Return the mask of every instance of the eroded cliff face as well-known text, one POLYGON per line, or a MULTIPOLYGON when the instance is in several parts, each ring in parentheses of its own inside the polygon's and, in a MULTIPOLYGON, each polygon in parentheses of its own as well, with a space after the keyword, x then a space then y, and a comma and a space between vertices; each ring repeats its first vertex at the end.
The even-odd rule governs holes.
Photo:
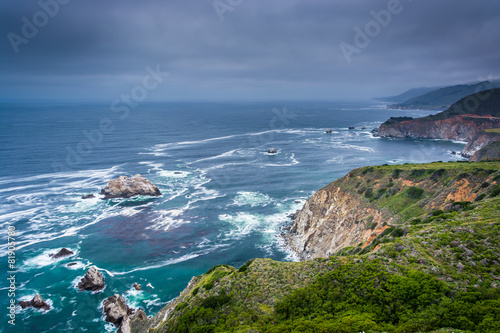
POLYGON ((485 129, 495 128, 500 126, 500 118, 487 116, 467 115, 462 115, 444 119, 433 120, 423 119, 408 120, 389 124, 385 123, 380 126, 379 131, 379 135, 383 137, 403 139, 436 139, 451 140, 470 141, 474 138, 476 134, 485 129))
POLYGON ((484 157, 488 155, 479 154, 480 150, 485 147, 492 143, 500 140, 500 135, 493 133, 483 132, 481 131, 474 136, 467 144, 464 148, 462 152, 462 156, 470 158, 470 161, 480 161, 484 157))
POLYGON ((489 194, 489 185, 496 182, 494 175, 498 164, 485 164, 484 169, 474 168, 474 164, 465 162, 447 163, 438 162, 425 165, 419 164, 367 167, 354 170, 314 194, 297 214, 287 238, 288 244, 303 260, 320 257, 328 257, 347 247, 364 248, 388 227, 396 227, 415 218, 425 218, 424 214, 438 210, 451 211, 459 208, 461 202, 475 202, 479 195, 485 196, 489 194))
POLYGON ((316 192, 305 204, 303 208, 297 215, 289 236, 289 246, 303 259, 307 259, 319 257, 327 257, 343 248, 367 242, 371 237, 381 232, 383 223, 390 223, 392 219, 378 210, 363 203, 360 198, 343 191, 338 187, 332 186, 316 192))

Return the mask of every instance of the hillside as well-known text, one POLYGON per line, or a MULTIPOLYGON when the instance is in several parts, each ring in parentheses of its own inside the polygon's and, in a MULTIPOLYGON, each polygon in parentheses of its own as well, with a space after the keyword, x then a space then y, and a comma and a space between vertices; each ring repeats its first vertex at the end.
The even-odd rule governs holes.
POLYGON ((439 89, 435 87, 431 88, 427 87, 422 87, 420 88, 414 88, 404 92, 404 93, 394 96, 382 97, 374 99, 376 100, 386 102, 390 102, 399 103, 407 101, 409 99, 420 96, 429 92, 439 89))
POLYGON ((437 89, 412 98, 410 98, 400 103, 388 106, 388 108, 397 109, 445 109, 454 103, 463 98, 470 95, 483 91, 496 88, 500 88, 500 83, 496 82, 484 81, 476 84, 464 85, 459 85, 437 89))
POLYGON ((484 130, 491 129, 500 127, 500 89, 497 88, 470 95, 453 104, 450 108, 438 114, 416 119, 408 117, 391 118, 380 126, 378 134, 382 137, 404 139, 408 138, 413 139, 433 139, 456 140, 467 141, 468 145, 464 150, 464 157, 471 157, 477 151, 486 145, 497 139, 493 135, 485 136, 477 136, 484 130))
POLYGON ((322 189, 307 202, 293 224, 303 223, 306 214, 315 222, 308 228, 319 229, 324 225, 330 225, 322 234, 302 235, 296 230, 295 237, 304 236, 319 243, 329 233, 341 232, 351 227, 330 214, 334 205, 344 205, 334 198, 340 193, 347 194, 358 204, 354 207, 345 202, 345 211, 358 210, 359 216, 352 222, 367 231, 370 237, 364 242, 353 239, 339 247, 329 257, 297 262, 276 262, 269 259, 251 260, 238 269, 226 265, 217 266, 192 280, 183 292, 153 317, 132 322, 132 332, 429 332, 448 327, 454 331, 500 332, 500 210, 500 162, 454 163, 439 163, 368 167, 357 169, 322 189), (381 212, 380 219, 362 218, 362 212, 368 209, 381 212), (314 209, 318 197, 325 199, 318 209, 314 209))

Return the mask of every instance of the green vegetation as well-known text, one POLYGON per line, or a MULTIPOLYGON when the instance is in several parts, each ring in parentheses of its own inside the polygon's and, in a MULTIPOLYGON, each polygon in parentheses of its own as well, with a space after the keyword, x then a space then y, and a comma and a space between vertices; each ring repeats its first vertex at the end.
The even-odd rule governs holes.
POLYGON ((500 88, 500 83, 484 81, 473 85, 458 85, 450 87, 447 87, 431 91, 419 96, 411 98, 401 103, 389 106, 392 108, 413 109, 443 109, 464 98, 470 95, 484 91, 489 89, 500 88))
POLYGON ((385 229, 377 234, 373 231, 377 226, 372 215, 361 221, 372 236, 368 244, 358 243, 343 249, 330 257, 300 262, 276 262, 269 259, 251 259, 238 269, 224 265, 216 266, 193 280, 180 297, 167 306, 155 317, 149 319, 133 332, 387 332, 500 332, 500 200, 500 162, 456 163, 457 162, 376 166, 354 170, 331 185, 357 196, 366 206, 375 208, 393 219, 385 229))

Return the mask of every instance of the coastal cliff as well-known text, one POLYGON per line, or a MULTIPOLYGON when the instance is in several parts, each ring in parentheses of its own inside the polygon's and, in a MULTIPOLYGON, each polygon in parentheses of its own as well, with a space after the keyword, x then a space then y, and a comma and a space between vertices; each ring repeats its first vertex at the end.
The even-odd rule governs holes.
POLYGON ((303 259, 329 256, 347 247, 365 246, 389 227, 399 224, 418 214, 444 208, 452 202, 474 201, 479 193, 479 185, 486 181, 491 171, 483 171, 470 174, 466 172, 467 164, 453 164, 431 163, 423 165, 380 166, 357 169, 315 193, 298 213, 287 237, 289 245, 303 259))
POLYGON ((463 153, 463 157, 471 157, 477 151, 486 145, 492 142, 483 135, 479 135, 482 131, 500 127, 500 88, 485 91, 468 96, 455 103, 448 109, 438 114, 416 119, 412 119, 408 117, 398 117, 390 119, 380 126, 378 133, 380 137, 403 139, 432 139, 455 140, 465 141, 469 143, 463 153))
POLYGON ((303 332, 310 331, 351 332, 370 331, 399 332, 434 331, 444 327, 485 332, 500 332, 500 321, 493 319, 485 312, 469 310, 486 304, 500 312, 500 262, 500 162, 492 162, 457 162, 364 167, 353 171, 322 189, 307 201, 292 225, 290 241, 303 256, 318 258, 297 262, 278 262, 268 259, 250 260, 238 269, 225 265, 218 265, 190 281, 186 289, 153 317, 132 320, 132 332, 303 332))

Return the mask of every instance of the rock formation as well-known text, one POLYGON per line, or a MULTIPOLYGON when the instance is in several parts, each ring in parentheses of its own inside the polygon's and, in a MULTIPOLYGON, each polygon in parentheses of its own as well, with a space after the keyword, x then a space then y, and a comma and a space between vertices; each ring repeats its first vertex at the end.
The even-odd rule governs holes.
POLYGON ((383 222, 390 222, 391 218, 384 217, 382 213, 373 207, 367 207, 355 196, 343 191, 337 187, 331 186, 320 190, 307 200, 303 208, 296 215, 288 240, 290 247, 303 259, 307 259, 319 257, 327 257, 342 248, 368 240, 374 231, 366 228, 366 223, 373 223, 381 228, 383 222))
POLYGON ((93 194, 86 194, 88 195, 84 195, 80 198, 83 199, 88 199, 95 198, 95 195, 93 194))
POLYGON ((353 126, 349 126, 348 128, 349 130, 353 130, 356 128, 353 126))
POLYGON ((55 259, 57 259, 63 257, 69 256, 74 254, 75 253, 65 248, 63 248, 57 253, 48 255, 52 258, 55 259))
POLYGON ((116 294, 107 298, 103 303, 104 307, 103 308, 106 315, 106 321, 112 323, 117 326, 119 326, 124 318, 132 313, 132 311, 127 305, 125 299, 121 296, 116 294))
POLYGON ((467 141, 468 143, 462 154, 465 157, 471 157, 479 150, 490 143, 497 140, 494 136, 482 132, 488 129, 499 128, 500 126, 500 89, 493 89, 468 96, 455 103, 448 109, 438 114, 416 119, 406 117, 392 118, 381 125, 377 133, 381 137, 403 139, 432 139, 455 140, 467 141))
POLYGON ((334 131, 330 128, 325 131, 327 134, 330 134, 334 131))
POLYGON ((105 285, 104 282, 104 278, 100 272, 98 270, 96 266, 91 266, 84 276, 78 284, 78 288, 79 287, 81 291, 86 290, 98 291, 103 289, 105 285))
POLYGON ((134 283, 133 286, 135 289, 135 290, 140 291, 141 290, 141 286, 137 283, 134 283))
POLYGON ((277 152, 278 151, 274 148, 269 148, 268 151, 269 154, 276 154, 277 152))
POLYGON ((478 161, 481 159, 479 154, 475 155, 477 153, 483 148, 497 141, 500 141, 500 134, 496 133, 491 133, 484 131, 480 131, 469 141, 463 150, 461 156, 468 158, 472 161, 478 161))
POLYGON ((121 176, 117 179, 110 180, 107 186, 101 190, 101 194, 105 195, 104 199, 115 198, 128 198, 137 195, 156 196, 160 196, 161 194, 160 190, 147 179, 138 174, 132 177, 121 176))
POLYGON ((33 307, 37 309, 48 310, 50 309, 50 306, 43 300, 41 296, 37 293, 31 301, 20 301, 18 304, 24 309, 28 307, 33 307))

